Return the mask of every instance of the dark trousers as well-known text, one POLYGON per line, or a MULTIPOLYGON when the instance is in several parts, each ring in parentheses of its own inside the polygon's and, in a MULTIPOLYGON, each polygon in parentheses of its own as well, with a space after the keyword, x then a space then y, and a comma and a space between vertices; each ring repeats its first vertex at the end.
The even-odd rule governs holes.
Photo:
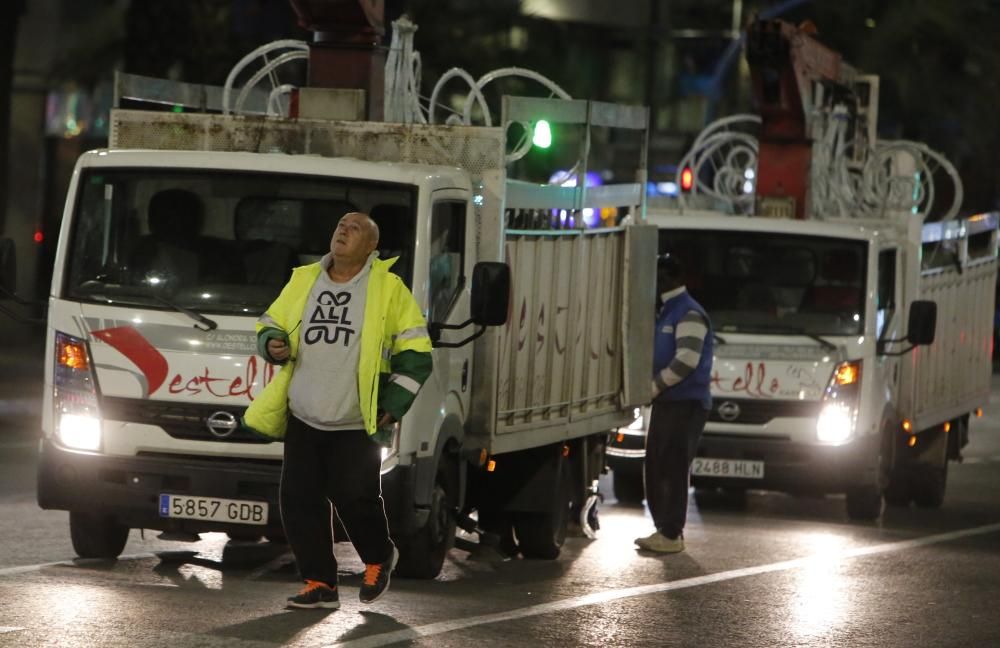
POLYGON ((686 521, 688 501, 689 472, 708 413, 699 401, 664 401, 653 403, 647 435, 644 466, 646 500, 654 523, 658 531, 669 538, 676 538, 682 534, 686 521))
POLYGON ((393 549, 381 495, 380 474, 381 457, 380 448, 363 430, 324 431, 313 428, 295 417, 290 417, 285 441, 280 490, 281 514, 286 537, 294 554, 303 579, 322 581, 332 586, 337 585, 337 564, 333 551, 333 512, 337 514, 360 557, 366 563, 379 563, 388 560, 393 549))

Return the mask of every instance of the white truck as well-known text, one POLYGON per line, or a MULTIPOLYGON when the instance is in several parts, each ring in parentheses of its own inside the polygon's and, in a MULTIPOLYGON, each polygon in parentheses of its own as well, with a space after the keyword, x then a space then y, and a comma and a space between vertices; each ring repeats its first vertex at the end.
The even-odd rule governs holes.
POLYGON ((957 459, 967 439, 969 415, 987 404, 989 398, 998 216, 995 212, 942 223, 898 225, 893 223, 821 222, 651 212, 650 221, 660 227, 660 245, 689 260, 688 288, 708 310, 717 335, 712 384, 713 406, 692 468, 693 484, 698 488, 763 489, 802 493, 845 493, 849 516, 868 520, 881 514, 883 491, 889 503, 939 507, 944 497, 948 459, 957 459), (907 342, 922 345, 907 353, 907 342))
MULTIPOLYGON (((383 456, 383 492, 403 575, 434 578, 454 541, 457 522, 536 559, 557 557, 572 511, 590 522, 608 429, 629 419, 634 405, 648 396, 655 230, 644 223, 644 173, 647 109, 587 101, 505 97, 501 127, 433 125, 114 109, 109 148, 81 155, 71 180, 59 239, 49 305, 38 501, 43 508, 69 510, 73 547, 81 557, 119 556, 131 528, 162 529, 170 539, 194 539, 202 532, 223 531, 236 538, 282 537, 277 495, 283 445, 258 439, 239 427, 240 414, 279 369, 255 355, 254 321, 277 295, 293 266, 320 259, 338 217, 349 211, 366 211, 381 225, 380 255, 400 258, 393 268, 412 290, 432 329, 434 370, 383 456), (585 140, 576 168, 583 178, 592 144, 609 128, 628 130, 642 143, 633 181, 593 188, 520 182, 507 175, 507 126, 544 120, 571 125, 585 140), (588 229, 581 223, 588 210, 618 210, 636 224, 588 229)), ((118 79, 120 94, 141 98, 146 83, 157 100, 180 105, 193 86, 125 76, 118 79)), ((219 92, 196 87, 196 96, 219 92)))
MULTIPOLYGON (((649 210, 649 221, 659 228, 659 252, 669 251, 686 261, 688 290, 708 311, 716 333, 711 412, 692 467, 692 484, 699 489, 721 488, 740 497, 747 489, 846 494, 847 514, 854 519, 879 518, 884 503, 939 507, 945 495, 948 460, 959 459, 968 438, 968 419, 989 402, 999 213, 982 213, 958 219, 962 185, 948 162, 920 143, 876 141, 878 78, 859 75, 794 27, 774 22, 750 28, 748 56, 756 80, 786 84, 760 91, 761 115, 727 117, 706 129, 679 165, 693 176, 693 187, 677 208, 649 210), (802 94, 790 98, 782 93, 790 86, 802 94), (787 125, 798 119, 798 140, 787 125)), ((619 497, 640 499, 645 420, 641 417, 617 430, 608 452, 619 497)))

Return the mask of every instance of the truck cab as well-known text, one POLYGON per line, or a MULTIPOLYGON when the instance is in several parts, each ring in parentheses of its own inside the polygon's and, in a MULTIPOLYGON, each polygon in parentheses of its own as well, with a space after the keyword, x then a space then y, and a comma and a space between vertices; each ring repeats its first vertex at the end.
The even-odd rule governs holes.
MULTIPOLYGON (((277 371, 257 355, 253 323, 281 290, 293 267, 316 261, 325 253, 338 218, 351 211, 369 212, 380 226, 379 256, 397 259, 392 269, 411 289, 430 322, 453 323, 468 320, 476 234, 469 177, 458 169, 235 152, 103 150, 81 156, 73 177, 59 249, 49 309, 48 350, 39 495, 41 506, 69 509, 72 533, 82 554, 112 554, 129 527, 195 532, 210 528, 239 535, 251 525, 257 535, 281 536, 276 495, 283 446, 262 440, 236 424, 247 406, 277 371), (174 518, 148 503, 170 492, 204 494, 238 503, 231 510, 224 506, 203 520, 174 518), (97 501, 115 516, 87 513, 97 501)), ((470 348, 435 349, 436 369, 384 457, 383 471, 406 482, 433 451, 406 429, 414 421, 437 428, 469 407, 470 348)), ((163 506, 200 506, 194 497, 163 506)))

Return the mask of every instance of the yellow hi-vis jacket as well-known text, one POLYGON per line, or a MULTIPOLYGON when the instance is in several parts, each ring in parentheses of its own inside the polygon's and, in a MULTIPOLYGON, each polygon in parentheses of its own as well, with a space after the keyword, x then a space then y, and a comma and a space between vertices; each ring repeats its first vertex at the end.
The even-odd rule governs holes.
MULTIPOLYGON (((397 259, 380 260, 376 258, 372 263, 368 280, 357 377, 358 396, 365 429, 370 436, 375 433, 379 412, 387 412, 399 421, 409 408, 421 386, 432 371, 431 344, 425 321, 413 296, 399 277, 388 270, 397 259)), ((289 361, 253 401, 243 417, 243 424, 258 434, 277 440, 284 439, 288 417, 288 393, 299 350, 299 335, 293 333, 298 329, 313 285, 323 270, 319 262, 295 268, 291 278, 278 297, 257 322, 258 350, 267 361, 274 363, 266 348, 268 340, 277 337, 286 338, 290 347, 289 361)))

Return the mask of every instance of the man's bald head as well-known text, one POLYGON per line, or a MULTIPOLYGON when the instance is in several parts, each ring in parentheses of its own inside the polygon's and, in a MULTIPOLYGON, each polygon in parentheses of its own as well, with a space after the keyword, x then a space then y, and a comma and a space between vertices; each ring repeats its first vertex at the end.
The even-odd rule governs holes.
POLYGON ((380 235, 378 226, 367 213, 360 212, 350 212, 341 217, 331 239, 330 249, 334 256, 346 260, 363 260, 373 251, 377 248, 380 235))

